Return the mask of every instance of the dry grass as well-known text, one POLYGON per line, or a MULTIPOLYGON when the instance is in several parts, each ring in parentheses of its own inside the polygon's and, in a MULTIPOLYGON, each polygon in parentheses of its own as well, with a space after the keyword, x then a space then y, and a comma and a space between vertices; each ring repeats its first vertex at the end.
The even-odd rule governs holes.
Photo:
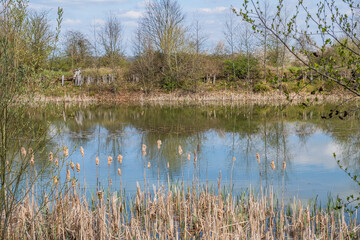
POLYGON ((7 239, 201 239, 348 239, 353 238, 358 239, 360 233, 356 215, 346 219, 344 211, 334 209, 330 206, 326 209, 321 209, 315 204, 305 204, 295 199, 291 204, 284 204, 282 197, 280 201, 272 193, 272 187, 268 186, 268 192, 260 190, 257 194, 250 190, 234 196, 229 189, 225 188, 221 185, 221 173, 219 176, 217 188, 206 185, 201 187, 195 177, 189 187, 184 187, 184 182, 177 185, 162 186, 158 189, 154 185, 152 190, 142 190, 139 183, 136 195, 129 199, 125 197, 123 192, 106 192, 101 189, 90 197, 86 197, 82 187, 75 182, 81 168, 77 162, 75 170, 72 165, 73 177, 63 182, 55 180, 57 195, 52 199, 43 198, 47 203, 41 208, 42 202, 29 193, 23 202, 17 206, 13 212, 13 218, 7 230, 7 239))

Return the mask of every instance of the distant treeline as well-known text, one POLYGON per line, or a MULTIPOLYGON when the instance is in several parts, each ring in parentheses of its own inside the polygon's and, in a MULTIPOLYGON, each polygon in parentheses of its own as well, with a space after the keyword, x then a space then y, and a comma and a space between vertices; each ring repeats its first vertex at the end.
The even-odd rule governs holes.
MULTIPOLYGON (((135 83, 145 92, 151 92, 155 87, 170 91, 180 88, 197 92, 200 83, 223 84, 238 88, 249 89, 256 92, 278 89, 286 92, 301 89, 302 84, 308 80, 314 81, 321 80, 310 92, 327 89, 332 89, 333 85, 325 84, 320 76, 308 71, 301 62, 294 58, 279 40, 264 28, 260 31, 254 31, 250 23, 242 21, 230 8, 223 23, 224 28, 223 37, 212 49, 206 48, 209 35, 203 31, 203 26, 201 20, 195 18, 190 27, 185 24, 186 17, 179 3, 173 0, 158 0, 147 2, 143 16, 139 19, 138 27, 133 35, 132 47, 133 57, 125 56, 125 50, 123 42, 124 30, 120 19, 114 14, 108 14, 104 24, 98 27, 94 26, 92 36, 88 36, 79 30, 64 32, 59 40, 59 34, 61 27, 62 13, 58 21, 58 27, 52 30, 47 12, 24 11, 23 18, 22 30, 27 44, 19 50, 27 53, 20 59, 32 67, 35 73, 45 74, 51 72, 67 72, 71 76, 75 69, 81 68, 86 77, 86 82, 99 83, 103 76, 111 74, 117 82, 130 82, 135 83)), ((304 33, 295 40, 288 40, 293 46, 293 51, 303 51, 312 52, 309 56, 313 62, 322 54, 318 61, 319 65, 324 64, 324 56, 332 60, 337 57, 336 46, 320 51, 314 48, 314 40, 304 33)), ((278 28, 286 29, 288 20, 285 12, 275 18, 283 20, 278 22, 278 28)), ((339 70, 344 77, 357 78, 356 74, 349 69, 339 66, 339 70)), ((273 18, 269 4, 265 4, 264 8, 267 12, 268 21, 273 18)), ((1 34, 7 34, 7 28, 0 28, 1 34)), ((6 21, 6 17, 2 16, 1 21, 6 21)))

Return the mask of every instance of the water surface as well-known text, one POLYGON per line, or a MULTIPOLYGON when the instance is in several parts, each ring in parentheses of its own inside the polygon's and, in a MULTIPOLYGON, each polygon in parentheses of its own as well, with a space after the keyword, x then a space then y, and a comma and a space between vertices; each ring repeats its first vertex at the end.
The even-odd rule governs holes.
POLYGON ((84 171, 88 191, 96 191, 97 181, 107 188, 109 179, 112 183, 111 189, 119 189, 120 181, 117 171, 121 168, 123 186, 130 195, 136 190, 136 182, 143 186, 145 173, 150 185, 157 185, 158 170, 160 184, 166 185, 168 177, 171 181, 192 181, 197 174, 201 183, 216 184, 220 173, 223 185, 233 184, 234 192, 251 187, 258 189, 261 183, 264 187, 273 184, 276 191, 280 191, 284 186, 285 198, 290 199, 295 196, 305 199, 316 197, 324 202, 329 194, 344 196, 358 192, 358 188, 337 164, 338 159, 353 173, 359 173, 360 153, 360 122, 357 112, 343 121, 338 118, 322 119, 334 106, 329 104, 309 107, 297 106, 268 106, 246 105, 218 106, 78 106, 48 106, 42 109, 37 109, 30 117, 33 121, 47 120, 50 124, 49 135, 51 139, 41 157, 42 161, 47 161, 47 152, 59 150, 57 154, 60 159, 62 146, 67 146, 71 153, 68 159, 81 165, 81 173, 76 175, 82 184, 84 171), (259 153, 261 161, 261 180, 255 154, 259 153), (146 156, 142 157, 141 144, 147 145, 146 156), (123 162, 120 166, 116 159, 120 153, 123 157, 123 162), (113 156, 113 162, 109 168, 107 161, 108 156, 113 156), (157 139, 162 141, 161 150, 157 149, 157 139), (277 167, 273 171, 270 166, 272 159, 277 167), (98 155, 100 159, 100 165, 96 167, 95 160, 98 155), (179 156, 178 149, 179 144, 183 150, 183 154, 179 156), (80 146, 84 148, 84 159, 80 153, 80 146), (197 154, 197 160, 194 168, 194 150, 197 154), (286 164, 286 171, 281 167, 284 160, 286 164), (190 161, 186 160, 188 154, 192 155, 190 161), (149 161, 151 166, 147 168, 149 161))

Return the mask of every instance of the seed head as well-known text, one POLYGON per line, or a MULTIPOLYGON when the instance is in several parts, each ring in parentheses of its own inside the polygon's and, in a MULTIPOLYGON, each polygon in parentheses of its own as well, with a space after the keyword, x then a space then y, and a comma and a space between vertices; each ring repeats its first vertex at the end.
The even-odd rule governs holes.
POLYGON ((58 179, 56 175, 54 178, 54 185, 57 185, 58 183, 58 179))
POLYGON ((53 161, 53 153, 51 151, 49 154, 49 161, 53 161))
POLYGON ((96 164, 98 167, 99 163, 99 157, 97 155, 96 160, 96 164))
POLYGON ((234 158, 233 156, 233 162, 237 161, 236 160, 235 156, 234 158))
POLYGON ((68 148, 65 146, 64 145, 63 151, 63 155, 66 157, 68 157, 68 148))
POLYGON ((142 152, 145 152, 147 147, 146 146, 145 144, 142 144, 142 152))
POLYGON ((71 170, 67 169, 67 173, 66 178, 69 183, 70 180, 70 171, 71 170))
POLYGON ((109 156, 108 159, 108 166, 110 166, 112 162, 112 160, 113 160, 111 156, 109 156))
POLYGON ((168 161, 167 164, 167 168, 171 167, 170 166, 168 161))
POLYGON ((179 155, 182 155, 183 151, 181 146, 179 144, 178 151, 179 155))
POLYGON ((30 163, 33 167, 34 163, 34 155, 35 154, 31 153, 30 162, 30 163))
POLYGON ((257 161, 260 165, 260 157, 258 153, 256 155, 257 161))
POLYGON ((31 154, 33 153, 33 149, 31 147, 28 149, 28 153, 31 154))
POLYGON ((157 145, 159 151, 160 148, 162 143, 161 140, 157 140, 157 145))
POLYGON ((286 163, 284 159, 283 164, 283 170, 287 169, 286 168, 286 163))
POLYGON ((80 147, 80 151, 83 158, 84 156, 84 151, 83 147, 80 147))
POLYGON ((118 175, 121 176, 121 170, 122 169, 118 168, 118 175))
POLYGON ((76 185, 76 180, 74 178, 72 181, 72 187, 75 187, 76 185))
POLYGON ((275 168, 275 164, 273 159, 271 162, 271 169, 274 170, 275 168))
POLYGON ((151 167, 151 163, 149 161, 147 167, 150 168, 151 167))
POLYGON ((71 169, 74 170, 75 166, 73 162, 71 160, 70 165, 71 169))
POLYGON ((78 163, 76 163, 76 171, 79 172, 80 172, 80 164, 78 163))
POLYGON ((103 194, 102 191, 98 191, 97 194, 98 198, 101 199, 102 199, 103 194))
POLYGON ((26 153, 27 155, 26 150, 23 146, 21 149, 21 153, 23 157, 26 157, 26 153))
POLYGON ((58 166, 59 168, 59 163, 57 158, 56 157, 54 162, 57 168, 58 166))
POLYGON ((122 161, 123 157, 120 153, 117 158, 117 159, 120 164, 122 164, 122 161))
POLYGON ((187 160, 190 161, 191 157, 190 152, 187 157, 187 160))
POLYGON ((197 159, 196 155, 194 158, 194 163, 196 163, 197 159))

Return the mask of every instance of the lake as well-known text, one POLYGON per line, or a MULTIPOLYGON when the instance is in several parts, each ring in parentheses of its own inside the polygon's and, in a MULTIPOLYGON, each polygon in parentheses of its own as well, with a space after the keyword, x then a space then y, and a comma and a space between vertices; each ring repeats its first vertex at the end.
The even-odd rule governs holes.
MULTIPOLYGON (((235 105, 196 106, 183 105, 163 106, 157 105, 130 106, 120 105, 116 106, 102 105, 78 106, 52 105, 29 110, 29 119, 38 122, 45 121, 51 126, 47 133, 50 140, 46 142, 45 150, 39 154, 40 162, 48 161, 47 154, 52 151, 60 158, 63 146, 68 146, 70 153, 68 159, 80 164, 81 170, 77 177, 82 185, 84 178, 84 169, 87 191, 96 192, 97 181, 106 189, 110 178, 112 183, 111 190, 120 189, 120 179, 117 169, 121 167, 121 182, 129 196, 136 191, 136 181, 143 187, 145 177, 150 186, 157 185, 158 171, 160 184, 167 186, 168 177, 172 183, 183 180, 186 184, 198 177, 200 183, 209 183, 216 186, 220 171, 222 184, 229 187, 232 183, 235 192, 239 192, 243 189, 273 186, 275 191, 281 192, 284 187, 284 197, 289 200, 295 196, 305 200, 315 197, 325 202, 330 194, 344 196, 359 192, 359 188, 337 164, 337 159, 353 173, 360 173, 360 118, 357 110, 343 120, 338 118, 322 119, 337 107, 331 104, 304 106, 281 106, 235 105), (259 167, 256 157, 257 152, 260 156, 261 168, 261 179, 259 172, 259 167), (142 144, 147 145, 145 158, 142 154, 142 144), (116 159, 120 153, 123 157, 121 166, 116 159), (163 142, 159 151, 156 142, 160 139, 163 142), (95 163, 96 155, 101 160, 98 168, 95 163), (108 155, 114 159, 108 167, 108 155), (80 146, 84 147, 84 158, 80 152, 80 146), (273 159, 275 164, 274 171, 270 166, 273 159), (283 170, 283 161, 286 161, 286 171, 283 170), (194 150, 196 154, 197 160, 194 166, 194 150), (183 154, 179 155, 179 146, 181 146, 183 154), (189 153, 191 157, 190 161, 186 158, 189 153)), ((346 105, 338 109, 350 111, 358 106, 346 105)))

